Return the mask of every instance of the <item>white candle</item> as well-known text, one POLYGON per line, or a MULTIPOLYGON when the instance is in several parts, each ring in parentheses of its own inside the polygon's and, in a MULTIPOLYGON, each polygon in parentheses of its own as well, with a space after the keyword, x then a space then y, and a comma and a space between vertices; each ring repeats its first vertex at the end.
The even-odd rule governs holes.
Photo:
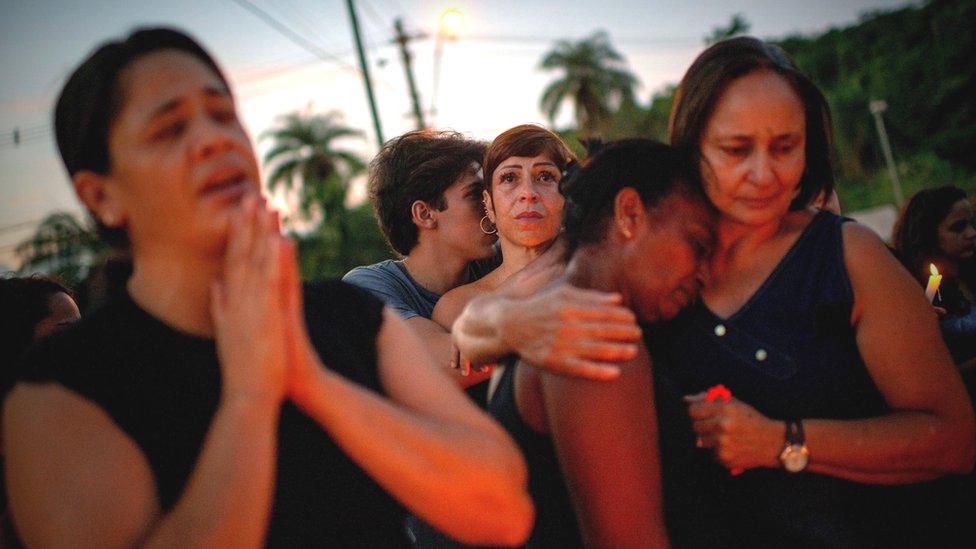
POLYGON ((934 264, 930 264, 930 269, 931 275, 928 280, 928 283, 925 292, 928 301, 932 303, 938 291, 942 278, 934 264))

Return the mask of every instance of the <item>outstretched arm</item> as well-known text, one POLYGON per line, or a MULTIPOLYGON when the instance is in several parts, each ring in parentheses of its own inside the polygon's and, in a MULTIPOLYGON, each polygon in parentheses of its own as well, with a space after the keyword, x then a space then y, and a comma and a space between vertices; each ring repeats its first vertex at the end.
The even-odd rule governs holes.
POLYGON ((517 354, 526 361, 555 373, 591 379, 612 379, 620 373, 617 363, 635 358, 641 333, 633 313, 621 304, 620 295, 574 287, 564 282, 549 286, 564 270, 563 247, 554 244, 545 254, 511 277, 495 292, 470 300, 455 322, 451 331, 454 342, 463 357, 475 364, 496 362, 511 354, 517 354))
POLYGON ((600 382, 540 373, 547 421, 574 504, 583 539, 588 547, 668 547, 668 539, 664 521, 658 439, 650 358, 642 344, 636 358, 620 364, 621 374, 616 380, 600 382))
POLYGON ((528 298, 518 295, 491 294, 472 300, 455 323, 452 332, 453 338, 462 355, 473 363, 493 362, 514 353, 527 361, 555 373, 591 379, 612 379, 619 375, 618 363, 634 358, 641 331, 632 312, 622 306, 620 295, 573 287, 565 283, 561 283, 528 298))

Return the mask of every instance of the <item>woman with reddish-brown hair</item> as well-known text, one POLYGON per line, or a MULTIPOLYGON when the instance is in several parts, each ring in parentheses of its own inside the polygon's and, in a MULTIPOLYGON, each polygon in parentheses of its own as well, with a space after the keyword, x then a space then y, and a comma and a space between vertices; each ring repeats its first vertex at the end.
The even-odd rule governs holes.
POLYGON ((487 233, 497 233, 503 259, 502 264, 492 272, 477 281, 454 289, 446 293, 438 303, 433 318, 445 327, 449 327, 468 301, 479 295, 495 290, 507 279, 545 252, 557 237, 561 229, 564 200, 558 186, 565 169, 576 158, 560 137, 553 132, 540 126, 525 124, 507 130, 494 139, 486 151, 483 167, 485 186, 483 197, 485 215, 482 220, 482 230, 487 233))
MULTIPOLYGON (((507 130, 494 139, 486 151, 483 167, 485 188, 483 192, 484 216, 482 220, 482 232, 497 234, 502 256, 502 265, 477 281, 456 288, 444 294, 435 308, 432 319, 449 330, 467 303, 476 297, 493 292, 514 274, 521 270, 547 251, 559 235, 562 225, 564 200, 559 186, 563 173, 576 158, 561 138, 553 132, 538 125, 524 124, 507 130)), ((470 375, 488 378, 491 368, 470 375)))

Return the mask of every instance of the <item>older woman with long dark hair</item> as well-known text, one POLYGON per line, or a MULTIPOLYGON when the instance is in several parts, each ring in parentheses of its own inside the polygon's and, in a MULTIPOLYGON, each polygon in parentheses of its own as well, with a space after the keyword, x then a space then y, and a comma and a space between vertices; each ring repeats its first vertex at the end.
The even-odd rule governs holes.
MULTIPOLYGON (((672 145, 693 160, 700 172, 707 196, 719 212, 717 244, 701 300, 681 313, 657 341, 675 380, 685 390, 697 441, 729 473, 716 478, 729 490, 729 513, 745 546, 795 543, 838 546, 864 546, 893 533, 899 543, 913 539, 899 536, 912 526, 927 525, 925 517, 904 512, 906 491, 880 486, 913 483, 972 469, 975 445, 973 410, 938 332, 935 315, 913 281, 872 231, 828 212, 807 208, 813 196, 829 194, 832 187, 830 115, 823 95, 778 47, 747 36, 714 44, 693 61, 677 90, 669 126, 672 145), (723 383, 733 394, 730 400, 706 398, 706 388, 723 383)), ((913 509, 929 512, 940 504, 932 499, 913 509)))
POLYGON ((370 295, 337 281, 301 288, 297 278, 294 244, 280 235, 276 213, 264 206, 255 152, 238 118, 232 91, 215 61, 190 37, 170 29, 147 29, 97 49, 70 77, 57 104, 55 123, 58 145, 77 194, 109 239, 130 247, 134 269, 122 295, 80 322, 54 335, 27 355, 25 374, 5 404, 3 431, 10 508, 19 536, 28 546, 190 546, 321 545, 387 547, 406 545, 402 524, 404 506, 457 538, 475 544, 519 544, 527 535, 533 510, 524 489, 524 464, 511 440, 433 365, 412 331, 370 295))

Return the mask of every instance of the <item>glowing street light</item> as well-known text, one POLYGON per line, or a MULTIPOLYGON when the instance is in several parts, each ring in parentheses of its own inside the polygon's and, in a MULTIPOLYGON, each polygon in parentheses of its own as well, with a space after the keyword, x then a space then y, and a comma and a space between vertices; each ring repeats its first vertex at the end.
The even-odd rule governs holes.
POLYGON ((436 117, 437 111, 436 107, 440 82, 440 77, 441 61, 443 54, 443 46, 445 39, 453 41, 458 39, 458 37, 463 28, 465 18, 463 12, 459 9, 455 7, 450 7, 441 12, 439 20, 439 28, 435 38, 434 56, 433 79, 430 113, 432 118, 436 117))
POLYGON ((455 7, 444 9, 440 16, 440 33, 450 38, 457 38, 464 25, 464 15, 462 11, 455 7))

